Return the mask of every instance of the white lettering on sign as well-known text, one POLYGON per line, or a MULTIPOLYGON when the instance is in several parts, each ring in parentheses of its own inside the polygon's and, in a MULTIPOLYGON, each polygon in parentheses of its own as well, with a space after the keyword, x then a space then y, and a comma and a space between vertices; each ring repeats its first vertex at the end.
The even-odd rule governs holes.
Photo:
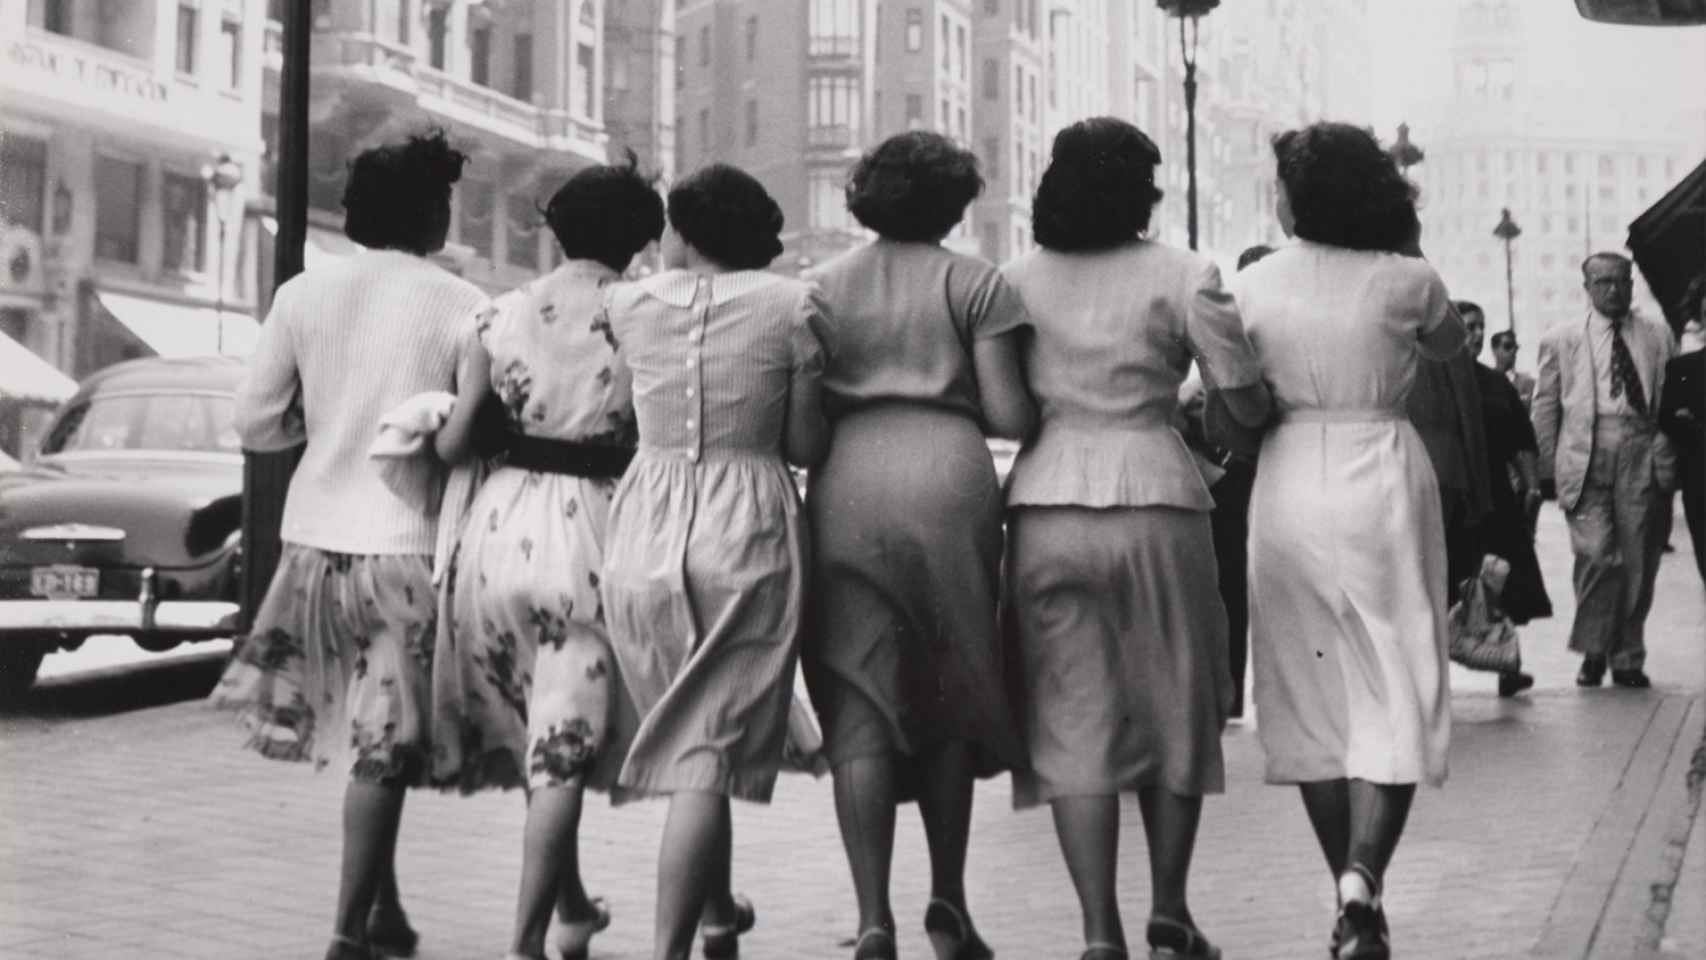
POLYGON ((165 102, 170 91, 167 85, 144 72, 97 61, 71 51, 54 49, 21 40, 12 44, 8 50, 9 59, 16 65, 42 71, 98 89, 153 102, 165 102))

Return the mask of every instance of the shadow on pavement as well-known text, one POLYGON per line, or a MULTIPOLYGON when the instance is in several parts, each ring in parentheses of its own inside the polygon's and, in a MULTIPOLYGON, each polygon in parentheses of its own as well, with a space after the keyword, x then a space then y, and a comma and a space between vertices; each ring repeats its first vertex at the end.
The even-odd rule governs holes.
POLYGON ((223 652, 209 652, 206 656, 180 659, 158 664, 133 664, 41 680, 23 696, 10 702, 0 702, 0 718, 31 717, 85 717, 109 715, 207 697, 217 681, 228 658, 223 652))

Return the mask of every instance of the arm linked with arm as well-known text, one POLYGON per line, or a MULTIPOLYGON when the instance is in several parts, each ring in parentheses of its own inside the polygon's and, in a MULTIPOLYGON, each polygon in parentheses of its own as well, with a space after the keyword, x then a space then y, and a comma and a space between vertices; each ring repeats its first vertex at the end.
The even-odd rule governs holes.
POLYGON ((289 284, 280 290, 264 323, 255 349, 249 360, 246 375, 236 394, 234 408, 234 426, 244 449, 259 452, 271 452, 289 449, 305 442, 306 435, 303 422, 302 385, 288 320, 289 284))

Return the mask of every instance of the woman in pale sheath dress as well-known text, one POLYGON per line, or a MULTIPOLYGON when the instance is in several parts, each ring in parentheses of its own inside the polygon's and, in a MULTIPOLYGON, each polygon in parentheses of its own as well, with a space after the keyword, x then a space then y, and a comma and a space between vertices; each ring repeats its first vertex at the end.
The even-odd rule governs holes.
POLYGON ((1280 416, 1263 443, 1250 516, 1251 619, 1255 700, 1269 783, 1296 783, 1339 893, 1340 907, 1331 941, 1340 960, 1384 958, 1391 952, 1380 894, 1418 782, 1438 785, 1445 780, 1450 729, 1447 663, 1445 547, 1437 482, 1426 449, 1405 415, 1405 402, 1420 356, 1443 358, 1463 348, 1464 332, 1439 277, 1425 261, 1397 252, 1412 248, 1419 231, 1413 189, 1370 133, 1348 125, 1323 123, 1276 137, 1278 219, 1298 240, 1236 276, 1232 284, 1280 416))
POLYGON ((661 843, 654 953, 657 960, 685 959, 702 916, 706 957, 735 957, 740 934, 753 925, 753 908, 732 895, 730 798, 768 803, 782 758, 797 658, 806 571, 806 524, 788 464, 815 466, 829 446, 820 400, 821 348, 813 328, 822 310, 810 285, 763 271, 780 250, 781 210, 756 179, 733 167, 712 165, 689 176, 670 190, 662 254, 668 270, 613 293, 609 318, 631 368, 640 447, 612 502, 602 589, 612 642, 626 686, 642 719, 619 776, 619 792, 671 795, 670 810, 661 843))
POLYGON ((1002 541, 1002 501, 985 434, 1022 440, 1036 419, 1017 359, 1025 309, 993 265, 940 246, 984 185, 974 155, 937 133, 918 131, 894 135, 858 161, 847 190, 849 211, 879 237, 812 272, 830 310, 821 331, 829 358, 824 377, 825 405, 834 424, 834 441, 825 465, 812 473, 808 499, 813 541, 812 619, 801 657, 834 774, 836 806, 861 914, 855 960, 895 957, 889 874, 898 801, 917 799, 930 852, 932 883, 925 925, 940 960, 976 960, 992 956, 970 922, 963 883, 975 776, 1023 767, 1023 749, 1013 723, 1002 674, 996 614, 1002 541))
POLYGON ((603 309, 608 290, 636 253, 660 236, 665 219, 661 197, 630 160, 625 167, 594 165, 577 172, 554 194, 544 213, 566 259, 557 269, 482 308, 475 321, 477 338, 456 409, 436 437, 437 453, 450 464, 473 454, 477 412, 494 398, 506 413, 505 459, 483 483, 471 505, 447 569, 434 672, 434 781, 465 793, 522 787, 528 792, 521 882, 509 960, 584 958, 590 937, 610 923, 604 904, 588 897, 581 879, 577 843, 584 788, 610 789, 637 721, 615 670, 598 591, 610 497, 634 450, 635 430, 629 375, 603 309))
POLYGON ((1031 766, 1013 775, 1015 807, 1050 803, 1062 850, 1080 902, 1087 960, 1117 960, 1128 955, 1115 892, 1121 792, 1135 792, 1143 815, 1153 889, 1146 939, 1152 957, 1212 959, 1221 955, 1198 930, 1187 903, 1186 883, 1204 795, 1224 790, 1220 735, 1233 700, 1225 610, 1218 591, 1208 488, 1174 423, 1180 386, 1195 358, 1232 413, 1251 425, 1261 423, 1269 402, 1237 311, 1211 260, 1143 238, 1160 193, 1153 181, 1161 154, 1150 139, 1130 123, 1107 117, 1078 122, 1058 134, 1033 204, 1033 233, 1041 249, 1009 263, 1002 272, 1025 301, 1035 329, 1023 361, 1042 413, 1042 427, 1015 460, 1009 487, 1008 597, 1019 653, 1017 688, 1031 766))

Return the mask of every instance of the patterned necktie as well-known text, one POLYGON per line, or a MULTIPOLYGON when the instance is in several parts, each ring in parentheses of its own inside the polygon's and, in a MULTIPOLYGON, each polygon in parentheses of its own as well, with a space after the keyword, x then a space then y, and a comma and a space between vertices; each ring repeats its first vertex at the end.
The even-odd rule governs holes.
POLYGON ((1610 393, 1612 397, 1626 396, 1626 401, 1632 410, 1641 415, 1648 413, 1643 388, 1635 367, 1633 357, 1621 333, 1621 320, 1612 324, 1612 345, 1610 393))

